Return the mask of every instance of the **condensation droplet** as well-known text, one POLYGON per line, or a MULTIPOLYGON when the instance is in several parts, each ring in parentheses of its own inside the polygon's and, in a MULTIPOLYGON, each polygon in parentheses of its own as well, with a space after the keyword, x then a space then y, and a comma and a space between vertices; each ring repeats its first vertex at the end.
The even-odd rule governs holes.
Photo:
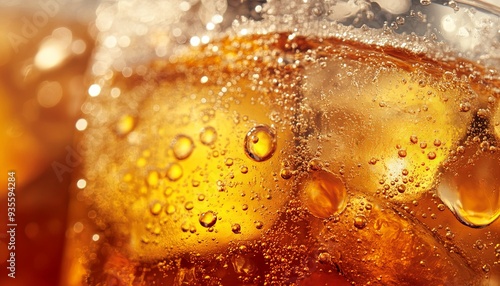
POLYGON ((236 234, 239 234, 241 232, 241 228, 240 224, 235 223, 235 225, 234 223, 231 227, 232 232, 236 234))
POLYGON ((435 159, 437 155, 436 154, 435 152, 429 152, 427 155, 428 159, 433 160, 435 159))
POLYGON ((415 135, 411 135, 410 138, 410 142, 414 144, 418 143, 418 137, 415 135))
POLYGON ((182 167, 178 164, 177 163, 173 163, 168 166, 166 174, 167 178, 172 181, 176 181, 182 177, 183 173, 182 167))
POLYGON ((181 134, 175 137, 171 144, 172 149, 175 157, 179 160, 183 160, 189 157, 193 151, 195 146, 193 140, 188 136, 181 134))
POLYGON ((228 166, 232 166, 233 164, 233 159, 229 158, 226 158, 225 161, 225 165, 228 166))
POLYGON ((151 203, 150 208, 150 212, 154 215, 158 215, 161 211, 162 210, 162 206, 160 202, 154 201, 156 202, 151 203))
POLYGON ((264 225, 261 221, 256 221, 255 223, 255 227, 258 229, 262 229, 264 225))
POLYGON ((151 187, 156 187, 158 185, 159 179, 159 173, 156 171, 153 171, 149 172, 146 182, 151 187))
POLYGON ((214 212, 209 210, 210 211, 204 212, 202 213, 199 218, 199 221, 202 226, 208 228, 214 226, 217 221, 217 217, 214 212))
POLYGON ((240 171, 243 175, 244 174, 248 173, 248 167, 244 166, 242 166, 240 167, 240 171))
POLYGON ((186 210, 191 210, 195 207, 194 206, 193 202, 189 201, 187 202, 186 202, 184 206, 186 210))
POLYGON ((127 135, 129 133, 135 128, 136 124, 136 119, 131 115, 123 115, 118 121, 115 128, 116 133, 121 136, 127 135))
POLYGON ((200 133, 200 140, 202 144, 207 145, 211 145, 215 142, 217 138, 217 134, 216 129, 210 126, 203 128, 200 133))
POLYGON ((174 205, 168 205, 165 211, 167 214, 171 215, 175 213, 176 209, 174 205))
POLYGON ((403 149, 399 149, 401 150, 398 150, 398 156, 402 158, 406 157, 407 155, 407 151, 403 149))
POLYGON ((245 151, 248 157, 255 161, 260 162, 270 159, 276 150, 277 144, 276 134, 273 128, 266 125, 259 125, 250 129, 245 138, 245 151))
POLYGON ((363 229, 366 226, 367 222, 366 218, 362 215, 357 215, 354 219, 354 226, 359 229, 363 229))
POLYGON ((282 170, 281 168, 280 174, 281 178, 285 179, 286 180, 291 178, 293 174, 293 172, 288 168, 283 168, 282 170))

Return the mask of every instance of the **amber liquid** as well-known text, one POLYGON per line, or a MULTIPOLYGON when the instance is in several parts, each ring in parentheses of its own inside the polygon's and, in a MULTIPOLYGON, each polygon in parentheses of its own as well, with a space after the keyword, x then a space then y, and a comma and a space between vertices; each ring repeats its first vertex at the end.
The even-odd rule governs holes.
POLYGON ((359 285, 485 285, 498 281, 499 225, 495 221, 499 214, 500 156, 495 147, 500 136, 498 98, 499 74, 463 60, 446 60, 391 47, 378 48, 334 39, 316 39, 277 34, 224 39, 190 51, 180 58, 155 61, 146 66, 137 66, 130 77, 116 73, 110 81, 96 79, 97 89, 81 108, 88 125, 78 140, 86 162, 74 182, 80 182, 73 192, 72 217, 69 224, 65 284, 70 285, 359 285))

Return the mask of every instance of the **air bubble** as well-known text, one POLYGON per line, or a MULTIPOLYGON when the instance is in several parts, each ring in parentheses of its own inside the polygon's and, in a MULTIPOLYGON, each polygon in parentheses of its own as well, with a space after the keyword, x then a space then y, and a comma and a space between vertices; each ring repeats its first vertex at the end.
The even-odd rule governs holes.
POLYGON ((182 177, 183 173, 182 167, 180 165, 176 163, 173 163, 168 166, 166 174, 167 178, 171 181, 176 181, 182 177))
POLYGON ((244 166, 241 166, 240 168, 240 172, 243 174, 247 174, 248 172, 248 167, 244 166))
POLYGON ((189 201, 187 202, 186 202, 184 206, 186 210, 191 210, 195 207, 194 206, 193 202, 189 201))
POLYGON ((245 141, 245 151, 248 157, 258 162, 261 162, 270 159, 275 152, 277 143, 275 131, 270 127, 266 125, 259 125, 254 127, 246 134, 245 141))
POLYGON ((189 157, 193 151, 195 146, 193 140, 188 136, 181 134, 175 137, 171 144, 172 149, 175 157, 179 160, 183 160, 189 157))
POLYGON ((418 143, 418 137, 415 135, 411 135, 410 138, 410 142, 414 144, 418 143))
POLYGON ((429 152, 427 155, 428 159, 433 160, 437 157, 436 153, 434 152, 429 152))
POLYGON ((405 158, 407 155, 407 151, 403 149, 399 150, 398 151, 398 156, 402 158, 405 158))
POLYGON ((264 225, 263 222, 259 221, 256 221, 255 223, 255 227, 258 229, 262 229, 264 225))
POLYGON ((209 210, 210 211, 204 212, 202 213, 199 218, 199 221, 202 226, 208 228, 214 226, 217 221, 217 217, 214 212, 209 210))
POLYGON ((364 229, 367 223, 367 222, 366 218, 362 215, 357 215, 354 219, 354 226, 359 229, 364 229))
POLYGON ((235 223, 235 225, 234 223, 231 227, 232 232, 236 234, 242 233, 241 232, 241 228, 240 224, 235 223))
POLYGON ((216 129, 210 126, 203 128, 200 133, 200 140, 202 144, 206 145, 210 145, 214 144, 217 138, 217 134, 216 129))
POLYGON ((157 215, 161 212, 162 208, 162 207, 161 203, 160 203, 156 201, 152 203, 151 203, 150 207, 150 211, 153 215, 157 215))
POLYGON ((149 172, 146 182, 151 187, 156 187, 158 185, 159 179, 159 173, 156 171, 153 171, 149 172))
POLYGON ((170 215, 174 214, 176 210, 175 206, 173 205, 168 205, 166 208, 165 212, 170 215))
POLYGON ((293 173, 289 168, 283 168, 282 170, 281 168, 280 174, 281 178, 285 179, 286 180, 290 179, 292 177, 293 173))

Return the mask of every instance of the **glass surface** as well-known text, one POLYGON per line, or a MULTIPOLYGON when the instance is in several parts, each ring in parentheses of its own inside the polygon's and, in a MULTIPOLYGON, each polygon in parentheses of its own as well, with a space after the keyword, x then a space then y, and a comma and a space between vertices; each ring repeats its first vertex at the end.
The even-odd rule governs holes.
MULTIPOLYGON (((0 66, 0 97, 2 140, 2 172, 15 171, 18 178, 17 279, 0 276, 0 284, 17 285, 496 285, 500 284, 500 153, 497 149, 500 138, 500 9, 494 1, 421 1, 400 0, 260 1, 207 0, 62 2, 49 0, 35 3, 5 2, 1 11, 0 66)), ((4 262, 10 256, 5 235, 0 243, 0 257, 4 262)), ((8 192, 0 193, 7 203, 8 192)))
POLYGON ((499 16, 492 11, 493 4, 480 3, 474 8, 458 2, 362 1, 300 1, 246 2, 202 1, 138 2, 103 3, 97 10, 97 49, 88 72, 93 77, 82 109, 87 125, 77 140, 85 161, 74 183, 83 180, 85 185, 74 188, 68 234, 66 283, 98 285, 323 285, 373 284, 390 285, 494 285, 498 283, 499 229, 495 222, 500 213, 500 159, 496 144, 500 134, 497 101, 499 94, 499 16))

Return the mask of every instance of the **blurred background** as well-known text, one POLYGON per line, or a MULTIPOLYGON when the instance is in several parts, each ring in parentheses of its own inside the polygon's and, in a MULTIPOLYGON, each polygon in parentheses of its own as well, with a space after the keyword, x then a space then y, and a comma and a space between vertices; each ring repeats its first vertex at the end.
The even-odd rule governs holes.
POLYGON ((88 86, 84 75, 93 49, 95 33, 92 28, 98 1, 58 1, 54 0, 32 1, 8 1, 0 1, 0 185, 0 266, 0 285, 58 285, 60 267, 65 235, 68 195, 67 191, 72 172, 81 161, 73 146, 72 140, 81 106, 88 86), (16 279, 7 277, 6 261, 9 256, 7 230, 7 175, 9 171, 16 171, 16 279))

